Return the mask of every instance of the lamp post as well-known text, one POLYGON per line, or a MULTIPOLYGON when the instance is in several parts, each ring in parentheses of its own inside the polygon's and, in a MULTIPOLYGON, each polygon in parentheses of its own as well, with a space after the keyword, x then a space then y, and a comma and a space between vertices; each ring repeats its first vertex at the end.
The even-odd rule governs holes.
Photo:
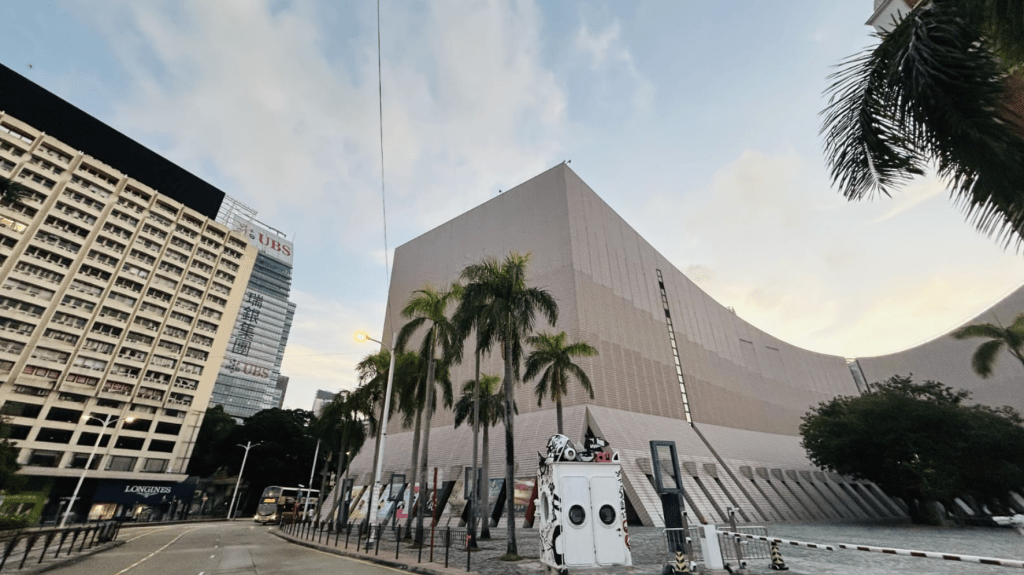
POLYGON ((245 453, 238 477, 236 483, 235 489, 232 497, 232 501, 229 507, 229 511, 228 520, 233 519, 235 515, 235 505, 241 480, 244 473, 244 470, 247 459, 248 453, 251 448, 261 444, 262 442, 254 444, 249 440, 246 445, 237 444, 239 447, 245 448, 245 453))
MULTIPOLYGON (((102 419, 96 416, 86 416, 82 418, 82 421, 94 420, 101 424, 102 428, 91 451, 81 475, 63 516, 60 525, 61 528, 65 527, 72 508, 91 465, 91 463, 98 449, 103 436, 107 428, 110 424, 119 420, 120 416, 108 414, 102 419)), ((130 423, 134 421, 135 417, 128 417, 123 420, 130 423)))
MULTIPOLYGON (((303 509, 303 517, 306 518, 308 513, 309 500, 311 496, 313 482, 320 443, 321 439, 318 439, 311 469, 309 484, 309 486, 303 509)), ((322 484, 320 489, 323 489, 322 484)))
MULTIPOLYGON (((375 500, 375 494, 380 483, 382 471, 382 463, 384 454, 392 387, 396 361, 396 354, 395 350, 397 346, 398 332, 394 332, 392 345, 389 347, 384 343, 372 338, 364 331, 355 332, 354 338, 357 343, 363 343, 367 341, 372 341, 389 350, 391 355, 383 408, 382 424, 379 430, 379 445, 378 456, 375 464, 374 483, 372 484, 368 504, 367 520, 371 522, 371 514, 375 500)), ((372 541, 372 530, 368 542, 372 541)))

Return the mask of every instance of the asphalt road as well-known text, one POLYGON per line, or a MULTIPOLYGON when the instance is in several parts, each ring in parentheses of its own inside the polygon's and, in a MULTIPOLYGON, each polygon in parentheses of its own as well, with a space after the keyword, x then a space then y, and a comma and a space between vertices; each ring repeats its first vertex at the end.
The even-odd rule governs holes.
POLYGON ((325 553, 289 543, 271 534, 270 528, 242 521, 235 523, 226 522, 131 528, 122 530, 118 539, 125 541, 124 545, 48 572, 57 575, 210 575, 233 574, 280 575, 328 572, 334 575, 393 575, 400 572, 394 569, 325 553))

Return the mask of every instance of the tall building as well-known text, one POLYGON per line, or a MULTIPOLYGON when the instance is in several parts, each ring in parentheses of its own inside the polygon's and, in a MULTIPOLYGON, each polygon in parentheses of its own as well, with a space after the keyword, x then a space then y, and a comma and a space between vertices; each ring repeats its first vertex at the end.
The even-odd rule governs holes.
POLYGON ((296 305, 289 301, 294 248, 284 235, 254 221, 255 212, 228 197, 222 207, 218 220, 244 235, 257 252, 254 268, 245 292, 243 307, 236 321, 224 363, 218 376, 211 401, 213 405, 222 405, 227 413, 240 420, 248 417, 261 410, 282 407, 287 381, 280 385, 280 370, 295 311, 296 305))
POLYGON ((175 509, 192 491, 176 485, 186 478, 186 469, 208 401, 252 272, 256 252, 244 235, 214 221, 224 193, 6 68, 0 67, 0 176, 25 185, 31 192, 20 203, 0 202, 0 410, 10 424, 23 474, 34 477, 29 486, 49 490, 50 514, 64 502, 96 449, 81 496, 93 506, 76 505, 76 511, 98 517, 126 514, 173 500, 175 509))
MULTIPOLYGON (((662 506, 653 486, 649 440, 672 440, 677 444, 690 516, 712 523, 728 521, 728 507, 740 508, 738 521, 754 523, 795 520, 823 520, 904 516, 905 507, 870 483, 820 471, 808 460, 797 431, 802 417, 812 406, 837 396, 860 394, 865 374, 869 383, 911 370, 951 384, 969 371, 972 343, 944 339, 901 354, 855 361, 801 349, 763 332, 712 299, 645 240, 590 189, 567 165, 559 165, 396 248, 388 308, 399 310, 422 284, 442 286, 457 280, 464 266, 487 257, 502 258, 512 250, 529 254, 528 283, 550 291, 559 305, 558 323, 552 328, 538 323, 537 330, 567 332, 570 340, 585 340, 598 349, 599 356, 577 360, 593 382, 594 398, 572 383, 563 403, 566 436, 579 442, 587 430, 603 437, 620 453, 630 522, 663 526, 662 506)), ((538 407, 531 380, 516 387, 516 500, 526 505, 537 470, 537 454, 556 430, 554 407, 548 400, 538 407)), ((443 480, 459 483, 472 455, 470 427, 453 428, 452 412, 438 409, 432 420, 429 467, 438 467, 443 480)), ((408 476, 413 434, 391 420, 382 477, 398 472, 408 476)), ((977 398, 986 403, 1024 408, 1024 390, 1015 374, 1020 365, 1005 353, 1006 378, 977 398)), ((500 430, 493 429, 489 445, 491 496, 504 475, 504 444, 500 430)), ((352 463, 351 474, 363 486, 371 481, 373 448, 363 449, 352 463)), ((993 313, 1006 323, 1010 309, 1021 309, 1024 287, 1011 296, 993 313)), ((500 354, 492 353, 481 361, 481 372, 499 375, 504 371, 500 354)), ((473 378, 472 360, 452 368, 451 381, 460 382, 473 378)), ((462 486, 456 485, 445 513, 458 515, 462 486)), ((388 341, 400 325, 387 316, 380 341, 388 341)), ((469 340, 463 357, 473 357, 469 340)))
POLYGON ((313 413, 318 417, 320 416, 325 406, 330 403, 338 394, 338 392, 332 392, 324 390, 318 390, 315 395, 312 407, 313 413))

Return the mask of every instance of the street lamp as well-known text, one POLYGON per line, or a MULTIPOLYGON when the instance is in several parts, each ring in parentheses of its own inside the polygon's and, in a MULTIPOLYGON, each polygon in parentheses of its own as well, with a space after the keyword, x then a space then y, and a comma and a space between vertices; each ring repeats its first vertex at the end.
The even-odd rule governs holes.
MULTIPOLYGON (((304 520, 308 515, 309 500, 311 496, 313 482, 318 454, 321 440, 318 439, 311 469, 309 484, 309 487, 303 509, 303 514, 304 520)), ((321 489, 323 489, 323 485, 321 485, 321 489)))
MULTIPOLYGON (((90 420, 94 420, 101 424, 102 428, 91 451, 81 475, 63 516, 60 524, 60 528, 65 527, 75 500, 76 501, 78 494, 91 465, 91 463, 98 449, 103 436, 108 426, 112 423, 118 421, 121 417, 109 414, 102 419, 97 416, 83 416, 81 421, 86 422, 90 420)), ((129 416, 123 420, 129 423, 134 421, 134 417, 129 416)))
POLYGON ((245 448, 245 453, 238 477, 236 483, 235 489, 232 497, 232 501, 229 507, 229 511, 228 520, 233 519, 235 514, 235 505, 241 480, 244 473, 244 469, 247 459, 248 453, 251 448, 261 444, 262 442, 254 444, 249 440, 246 445, 237 444, 239 447, 245 448))
POLYGON ((372 338, 364 331, 358 331, 354 334, 354 338, 357 343, 374 342, 389 350, 391 355, 383 409, 382 424, 379 429, 379 446, 378 455, 375 465, 374 482, 371 487, 368 509, 367 520, 371 520, 370 515, 374 505, 377 488, 381 481, 382 467, 390 406, 391 395, 396 359, 395 349, 397 346, 398 332, 394 332, 392 345, 389 347, 381 341, 372 338))

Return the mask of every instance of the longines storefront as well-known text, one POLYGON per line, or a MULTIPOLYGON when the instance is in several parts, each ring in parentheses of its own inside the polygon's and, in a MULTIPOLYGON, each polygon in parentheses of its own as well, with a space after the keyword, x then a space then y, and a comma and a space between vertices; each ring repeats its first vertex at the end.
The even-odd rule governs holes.
POLYGON ((88 517, 90 521, 110 519, 115 518, 127 520, 144 521, 169 520, 181 517, 189 507, 196 487, 195 479, 191 478, 181 483, 154 482, 119 480, 101 480, 97 483, 88 517))

